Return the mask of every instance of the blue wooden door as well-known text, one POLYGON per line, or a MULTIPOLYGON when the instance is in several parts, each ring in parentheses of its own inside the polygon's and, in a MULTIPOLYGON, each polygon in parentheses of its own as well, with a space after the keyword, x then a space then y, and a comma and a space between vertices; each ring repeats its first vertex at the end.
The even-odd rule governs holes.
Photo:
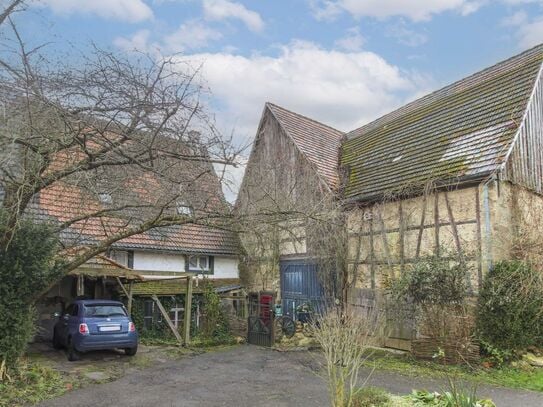
POLYGON ((285 260, 280 262, 282 313, 296 319, 296 308, 305 303, 311 304, 312 309, 318 312, 322 312, 325 302, 324 291, 319 281, 316 265, 307 260, 285 260))

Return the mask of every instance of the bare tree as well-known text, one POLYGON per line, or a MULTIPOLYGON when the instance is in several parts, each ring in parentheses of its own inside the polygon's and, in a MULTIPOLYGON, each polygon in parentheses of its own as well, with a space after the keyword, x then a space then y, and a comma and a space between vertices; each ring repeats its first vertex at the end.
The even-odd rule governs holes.
MULTIPOLYGON (((131 55, 123 56, 93 47, 90 53, 79 57, 77 64, 50 61, 41 46, 29 48, 14 22, 7 16, 10 39, 0 53, 0 91, 4 101, 0 124, 0 184, 2 188, 2 206, 9 232, 0 237, 0 250, 8 245, 22 218, 29 216, 54 223, 55 231, 62 237, 63 253, 67 251, 72 255, 64 268, 67 273, 119 240, 154 229, 177 225, 192 224, 225 228, 231 226, 231 218, 213 169, 213 164, 232 165, 237 153, 228 139, 223 138, 215 128, 201 101, 202 86, 199 81, 199 70, 174 57, 157 60, 146 55, 131 55)), ((12 3, 11 10, 19 4, 12 3)))

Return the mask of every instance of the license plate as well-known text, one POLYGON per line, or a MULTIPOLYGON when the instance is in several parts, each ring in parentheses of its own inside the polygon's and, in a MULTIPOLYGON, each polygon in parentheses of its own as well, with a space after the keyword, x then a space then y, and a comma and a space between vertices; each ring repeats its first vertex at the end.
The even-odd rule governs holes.
POLYGON ((99 331, 101 332, 105 332, 120 331, 121 329, 120 325, 111 325, 109 326, 103 326, 99 327, 99 331))

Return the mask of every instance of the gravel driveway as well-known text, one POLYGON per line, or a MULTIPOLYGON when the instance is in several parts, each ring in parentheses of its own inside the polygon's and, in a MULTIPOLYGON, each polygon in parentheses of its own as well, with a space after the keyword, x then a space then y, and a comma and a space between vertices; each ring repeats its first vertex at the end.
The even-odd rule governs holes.
MULTIPOLYGON (((325 382, 314 373, 316 363, 312 356, 305 352, 292 352, 284 353, 248 345, 235 347, 185 358, 131 373, 116 381, 105 384, 95 385, 68 393, 61 398, 50 400, 40 405, 73 407, 78 406, 181 406, 185 407, 200 406, 257 406, 261 407, 304 406, 328 406, 328 398, 325 382)), ((375 371, 371 377, 370 384, 386 388, 394 394, 408 394, 413 388, 442 389, 444 384, 430 379, 408 377, 387 371, 375 371)), ((479 387, 480 396, 491 397, 498 406, 511 406, 536 407, 543 406, 543 394, 533 392, 491 387, 479 387)))

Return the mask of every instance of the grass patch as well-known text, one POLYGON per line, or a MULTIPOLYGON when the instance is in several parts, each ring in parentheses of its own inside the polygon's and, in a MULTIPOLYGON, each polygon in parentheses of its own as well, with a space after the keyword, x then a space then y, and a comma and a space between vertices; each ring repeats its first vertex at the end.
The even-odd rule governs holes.
POLYGON ((23 361, 18 373, 12 377, 12 382, 0 382, 0 406, 5 407, 20 406, 28 404, 34 404, 49 398, 56 397, 61 395, 71 388, 74 384, 66 382, 59 372, 38 362, 23 361))
POLYGON ((495 368, 485 369, 477 366, 472 368, 465 366, 445 366, 433 362, 416 360, 409 356, 392 355, 384 352, 377 351, 370 361, 367 362, 368 366, 378 369, 393 371, 410 376, 423 376, 435 378, 436 377, 442 378, 453 377, 458 380, 462 380, 476 383, 485 384, 538 391, 543 392, 543 369, 539 368, 515 368, 507 365, 500 368, 495 368))

